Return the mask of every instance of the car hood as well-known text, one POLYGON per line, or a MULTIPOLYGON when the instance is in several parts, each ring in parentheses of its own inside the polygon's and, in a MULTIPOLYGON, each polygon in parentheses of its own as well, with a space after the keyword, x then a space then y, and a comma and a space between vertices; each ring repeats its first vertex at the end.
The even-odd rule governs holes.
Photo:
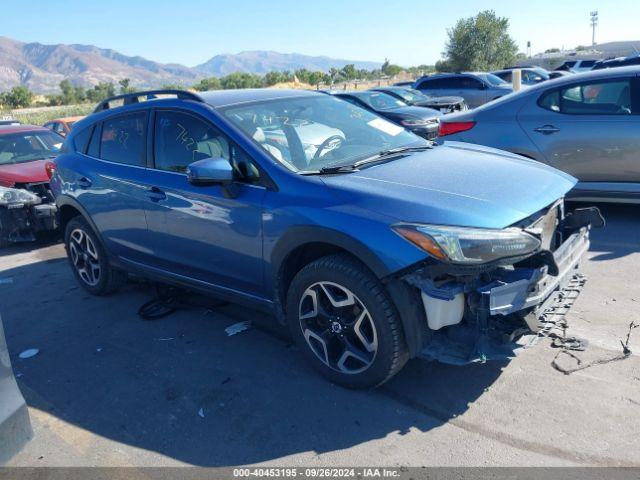
POLYGON ((400 221, 433 224, 491 228, 505 228, 539 211, 565 195, 576 184, 576 179, 562 172, 540 163, 520 156, 487 147, 457 142, 448 142, 431 150, 410 154, 405 157, 369 167, 356 172, 322 177, 326 185, 335 190, 342 202, 379 213, 400 221))
POLYGON ((405 106, 401 107, 393 108, 391 109, 381 110, 381 114, 388 114, 392 116, 403 117, 415 117, 419 118, 428 119, 442 116, 442 113, 436 110, 429 108, 417 106, 405 106))
POLYGON ((12 186, 17 183, 44 182, 49 180, 48 176, 45 169, 45 164, 49 161, 45 160, 37 160, 33 161, 20 163, 0 165, 0 185, 5 186, 12 186))

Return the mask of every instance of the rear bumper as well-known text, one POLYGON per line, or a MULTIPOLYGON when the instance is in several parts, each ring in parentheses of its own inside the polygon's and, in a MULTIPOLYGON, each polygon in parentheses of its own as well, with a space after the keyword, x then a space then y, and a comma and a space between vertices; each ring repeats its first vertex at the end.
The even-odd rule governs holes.
POLYGON ((55 204, 41 204, 14 208, 0 207, 0 239, 9 242, 15 242, 34 241, 37 233, 44 231, 51 231, 57 229, 58 225, 57 216, 57 208, 55 204))

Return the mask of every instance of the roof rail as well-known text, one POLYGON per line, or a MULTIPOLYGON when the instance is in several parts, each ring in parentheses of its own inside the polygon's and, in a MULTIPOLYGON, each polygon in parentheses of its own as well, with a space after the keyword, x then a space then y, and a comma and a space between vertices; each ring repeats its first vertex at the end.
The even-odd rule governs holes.
POLYGON ((179 99, 186 99, 201 102, 205 101, 198 95, 192 92, 176 89, 160 89, 158 90, 149 90, 130 93, 113 96, 101 101, 94 110, 94 113, 110 109, 110 103, 117 100, 123 100, 123 105, 127 105, 140 103, 140 97, 146 97, 146 100, 150 100, 154 99, 156 95, 175 95, 179 99))

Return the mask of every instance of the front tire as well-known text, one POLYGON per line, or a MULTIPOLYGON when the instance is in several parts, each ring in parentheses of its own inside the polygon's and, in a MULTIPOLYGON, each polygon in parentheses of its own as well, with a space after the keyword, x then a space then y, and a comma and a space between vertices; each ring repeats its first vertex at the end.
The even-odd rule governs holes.
POLYGON ((85 290, 94 295, 99 296, 111 293, 117 289, 123 282, 125 277, 123 273, 115 270, 109 264, 106 253, 99 240, 86 220, 78 215, 69 221, 65 230, 65 246, 70 265, 76 279, 85 290))
POLYGON ((374 275, 362 264, 345 253, 322 257, 306 266, 293 278, 287 297, 287 317, 292 336, 308 360, 320 373, 331 381, 350 388, 366 388, 378 386, 390 379, 403 367, 409 357, 398 313, 386 290, 374 275))

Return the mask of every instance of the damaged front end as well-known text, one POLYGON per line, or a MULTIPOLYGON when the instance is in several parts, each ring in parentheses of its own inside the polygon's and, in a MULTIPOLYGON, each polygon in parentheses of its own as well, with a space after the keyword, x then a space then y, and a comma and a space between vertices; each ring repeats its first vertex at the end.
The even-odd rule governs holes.
POLYGON ((604 220, 596 207, 584 208, 565 214, 563 201, 558 202, 507 229, 499 230, 467 229, 455 227, 443 227, 398 225, 396 231, 436 258, 402 273, 400 280, 411 286, 424 309, 426 324, 420 329, 422 337, 420 356, 457 365, 489 360, 503 360, 513 357, 523 346, 522 335, 538 332, 542 326, 545 313, 556 307, 559 299, 582 285, 579 267, 584 254, 589 249, 589 233, 591 228, 604 226, 604 220))
POLYGON ((39 232, 56 230, 57 226, 56 214, 57 210, 53 196, 46 182, 17 184, 12 187, 0 187, 0 244, 34 241, 39 232))

